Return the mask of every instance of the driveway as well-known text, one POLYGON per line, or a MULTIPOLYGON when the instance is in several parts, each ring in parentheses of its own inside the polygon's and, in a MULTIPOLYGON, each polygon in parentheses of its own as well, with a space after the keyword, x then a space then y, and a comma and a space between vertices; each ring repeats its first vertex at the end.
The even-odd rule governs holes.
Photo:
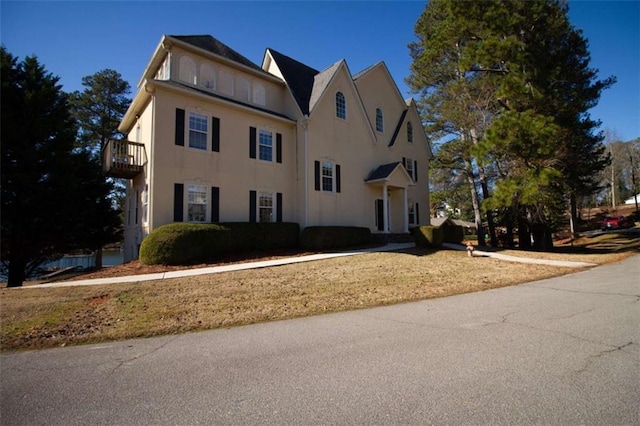
POLYGON ((0 355, 2 394, 0 398, 1 424, 18 424, 279 424, 640 424, 640 255, 624 261, 561 277, 496 290, 406 304, 213 331, 104 344, 0 355))

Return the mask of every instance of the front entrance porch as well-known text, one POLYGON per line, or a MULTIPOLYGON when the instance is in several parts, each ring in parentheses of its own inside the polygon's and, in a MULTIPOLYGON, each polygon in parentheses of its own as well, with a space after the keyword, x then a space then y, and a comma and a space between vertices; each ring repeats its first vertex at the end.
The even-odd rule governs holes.
POLYGON ((374 206, 375 212, 376 224, 378 231, 385 234, 396 233, 408 234, 409 230, 409 214, 408 187, 416 185, 404 167, 401 162, 397 162, 380 166, 372 172, 365 181, 380 196, 376 198, 374 206))

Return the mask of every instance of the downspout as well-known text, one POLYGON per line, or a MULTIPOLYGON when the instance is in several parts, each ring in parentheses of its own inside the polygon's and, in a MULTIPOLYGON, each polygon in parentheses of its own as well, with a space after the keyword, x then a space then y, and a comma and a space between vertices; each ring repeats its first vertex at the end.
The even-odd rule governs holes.
POLYGON ((303 223, 304 227, 307 227, 309 222, 309 206, 308 173, 308 125, 309 119, 308 115, 304 115, 304 120, 303 118, 302 124, 304 131, 304 221, 303 223))
POLYGON ((154 228, 153 201, 153 194, 155 191, 155 187, 153 178, 154 176, 154 165, 152 160, 153 158, 155 135, 155 97, 154 92, 148 90, 145 83, 145 91, 151 95, 151 129, 149 147, 149 155, 147 159, 147 163, 149 166, 149 190, 147 194, 148 199, 147 212, 147 226, 150 233, 154 228))

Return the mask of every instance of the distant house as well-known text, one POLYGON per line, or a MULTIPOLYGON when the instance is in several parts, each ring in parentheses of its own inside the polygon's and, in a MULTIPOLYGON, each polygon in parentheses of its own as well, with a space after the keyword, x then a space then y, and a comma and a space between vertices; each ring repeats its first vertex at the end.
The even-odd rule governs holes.
POLYGON ((636 202, 636 197, 638 201, 640 204, 640 194, 635 195, 637 196, 632 196, 632 197, 626 200, 625 200, 624 204, 626 205, 631 204, 635 204, 636 202))
POLYGON ((144 71, 136 95, 119 128, 127 137, 127 141, 111 141, 104 153, 107 174, 129 179, 125 221, 125 261, 136 258, 142 239, 155 228, 173 222, 297 222, 302 228, 313 225, 344 225, 366 227, 378 233, 404 233, 412 226, 429 223, 428 167, 431 151, 413 99, 404 100, 384 63, 380 62, 352 76, 345 60, 341 60, 319 71, 268 47, 260 67, 211 36, 163 36, 144 71))
POLYGON ((465 234, 472 234, 476 232, 477 227, 475 223, 456 219, 453 219, 449 217, 439 217, 437 218, 431 218, 431 225, 436 226, 441 226, 445 223, 450 223, 448 224, 453 225, 462 226, 465 230, 465 234))

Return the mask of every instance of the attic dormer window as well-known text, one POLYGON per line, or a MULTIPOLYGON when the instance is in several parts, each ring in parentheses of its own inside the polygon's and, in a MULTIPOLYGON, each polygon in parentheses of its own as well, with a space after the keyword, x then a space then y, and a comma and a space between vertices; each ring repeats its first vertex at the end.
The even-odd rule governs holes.
POLYGON ((179 63, 179 79, 184 82, 191 84, 196 84, 196 65, 195 61, 191 58, 187 56, 181 56, 179 63))
POLYGON ((200 70, 200 77, 198 81, 200 86, 211 90, 215 90, 216 86, 215 81, 215 70, 210 64, 206 63, 201 65, 200 70))
POLYGON ((380 108, 376 108, 376 131, 380 132, 384 132, 384 126, 383 113, 381 109, 380 108))
POLYGON ((336 117, 343 119, 346 119, 346 100, 344 94, 341 92, 337 92, 336 95, 336 117))

